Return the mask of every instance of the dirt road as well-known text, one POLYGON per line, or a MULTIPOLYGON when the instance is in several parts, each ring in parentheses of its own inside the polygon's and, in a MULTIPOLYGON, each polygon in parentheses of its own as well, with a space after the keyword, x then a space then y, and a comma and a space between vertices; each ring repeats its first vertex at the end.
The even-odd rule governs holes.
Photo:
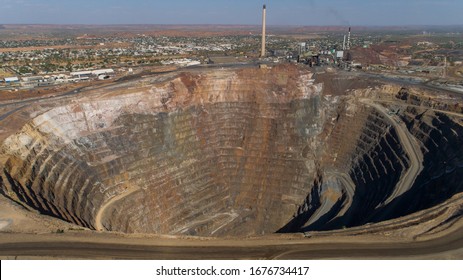
POLYGON ((95 229, 99 231, 101 231, 105 230, 105 229, 102 223, 102 218, 104 214, 108 207, 120 200, 126 197, 134 192, 138 190, 141 190, 137 187, 131 187, 126 190, 122 193, 113 197, 110 199, 99 209, 95 218, 95 229))
POLYGON ((0 234, 0 258, 19 256, 24 258, 33 257, 40 257, 107 259, 329 259, 334 258, 349 259, 356 258, 367 259, 387 259, 454 258, 461 259, 463 255, 463 229, 460 225, 458 229, 439 238, 426 241, 413 242, 375 241, 359 238, 342 239, 331 238, 323 242, 310 238, 300 238, 292 240, 239 239, 227 240, 202 240, 135 238, 114 237, 106 238, 101 233, 99 238, 88 236, 79 238, 56 234, 41 235, 13 234, 0 234))

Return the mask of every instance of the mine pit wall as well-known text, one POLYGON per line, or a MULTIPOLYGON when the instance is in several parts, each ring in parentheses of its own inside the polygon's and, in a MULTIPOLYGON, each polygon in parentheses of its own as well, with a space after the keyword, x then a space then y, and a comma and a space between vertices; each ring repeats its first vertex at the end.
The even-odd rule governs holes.
MULTIPOLYGON (((322 157, 322 167, 325 177, 318 180, 327 182, 326 175, 348 173, 355 187, 354 201, 342 201, 349 206, 348 211, 342 211, 342 206, 337 209, 333 206, 318 223, 307 224, 299 230, 326 230, 384 221, 405 216, 440 204, 463 191, 463 183, 461 179, 463 174, 463 137, 463 130, 461 118, 429 109, 420 109, 414 106, 400 106, 396 104, 391 107, 391 113, 399 108, 398 116, 406 125, 411 135, 416 139, 423 156, 423 168, 408 191, 386 204, 383 203, 397 184, 400 178, 411 164, 407 155, 401 146, 397 133, 386 118, 374 109, 360 104, 357 99, 347 99, 345 103, 341 103, 336 120, 325 124, 325 129, 322 135, 326 134, 327 152, 322 157), (359 137, 349 137, 349 135, 359 135, 359 137)), ((408 90, 400 89, 399 94, 394 94, 394 88, 386 92, 387 99, 404 99, 404 91, 413 92, 413 101, 416 106, 428 105, 434 109, 458 112, 456 100, 450 100, 447 105, 443 99, 434 100, 433 95, 426 93, 420 93, 417 89, 408 90)), ((318 191, 317 198, 311 195, 312 206, 302 206, 307 209, 320 207, 321 197, 318 191)), ((373 98, 379 100, 386 97, 367 89, 362 97, 368 97, 372 94, 376 94, 373 98)), ((385 107, 391 106, 391 102, 381 104, 385 107)), ((328 188, 321 184, 320 190, 328 188)), ((345 197, 339 197, 339 202, 345 197)), ((343 187, 345 194, 347 188, 343 187)))
POLYGON ((23 160, 11 157, 4 168, 18 198, 43 213, 53 215, 77 224, 94 228, 95 215, 100 206, 114 197, 136 187, 138 191, 109 207, 103 221, 103 226, 109 230, 128 232, 150 232, 192 234, 218 234, 226 232, 230 234, 259 234, 275 230, 294 213, 296 204, 304 198, 314 177, 304 161, 313 159, 301 157, 309 139, 317 133, 318 98, 282 104, 233 103, 219 103, 203 107, 193 107, 177 112, 152 115, 123 115, 115 120, 112 127, 75 139, 71 143, 58 147, 47 146, 48 135, 41 135, 30 127, 22 132, 31 139, 40 139, 25 146, 23 160), (226 223, 220 232, 213 230, 226 223))
POLYGON ((461 124, 461 117, 459 122, 452 116, 430 110, 421 109, 414 107, 403 107, 399 114, 400 118, 405 122, 410 133, 417 139, 424 157, 424 168, 417 178, 411 189, 401 197, 400 197, 388 207, 387 206, 382 209, 389 213, 391 218, 394 218, 402 216, 435 206, 449 199, 456 194, 463 192, 463 148, 463 128, 461 124), (390 207, 400 203, 402 207, 390 207))
POLYGON ((301 156, 310 135, 314 135, 313 127, 317 112, 317 98, 285 104, 218 103, 202 108, 195 107, 171 114, 158 121, 145 116, 136 116, 137 122, 129 116, 116 122, 127 130, 126 135, 139 135, 133 131, 144 125, 144 131, 159 131, 151 136, 132 140, 130 149, 126 153, 140 158, 134 166, 126 165, 129 173, 136 170, 141 177, 137 185, 145 191, 130 195, 143 206, 135 210, 130 198, 110 207, 104 223, 106 228, 117 231, 132 232, 163 232, 194 235, 257 234, 274 231, 294 213, 296 204, 305 196, 313 176, 301 156))
MULTIPOLYGON (((372 221, 372 219, 378 211, 376 208, 386 201, 388 197, 392 194, 402 176, 410 166, 410 161, 400 142, 399 138, 396 131, 390 123, 382 114, 374 111, 368 117, 357 144, 354 152, 355 156, 352 159, 349 174, 356 187, 352 204, 346 214, 338 221, 334 220, 327 228, 334 227, 341 225, 348 227, 362 225, 372 221)), ((388 214, 383 219, 389 219, 388 214)))
POLYGON ((313 183, 313 188, 298 210, 297 214, 280 232, 308 231, 313 230, 327 230, 362 225, 371 221, 376 212, 375 208, 385 201, 393 191, 403 173, 409 166, 409 160, 407 155, 403 150, 395 129, 386 117, 371 107, 358 103, 351 103, 348 99, 339 104, 337 115, 332 116, 332 121, 326 121, 321 143, 326 143, 325 150, 321 158, 320 172, 317 178, 313 183), (310 218, 323 207, 327 200, 331 200, 330 205, 326 206, 319 218, 315 221, 310 218), (343 181, 338 179, 341 175, 350 178, 353 185, 350 191, 343 181))
MULTIPOLYGON (((56 140, 29 125, 27 125, 19 136, 19 145, 23 145, 6 162, 3 172, 3 179, 9 183, 2 186, 8 188, 3 191, 11 197, 18 199, 28 206, 38 210, 42 213, 54 216, 76 224, 92 228, 91 218, 97 206, 96 201, 103 198, 102 193, 90 192, 89 188, 95 187, 94 183, 100 180, 97 171, 79 158, 83 155, 74 149, 70 149, 66 145, 60 146, 56 140), (77 183, 79 189, 75 188, 77 183)), ((5 146, 15 148, 15 145, 7 141, 5 146)))
POLYGON ((73 223, 95 229, 101 225, 104 229, 127 232, 204 235, 252 235, 274 232, 286 224, 310 191, 316 174, 313 139, 321 130, 323 123, 321 103, 316 87, 310 85, 304 75, 299 81, 280 75, 263 79, 251 76, 239 85, 234 75, 220 73, 219 77, 195 79, 178 79, 145 93, 138 93, 105 100, 78 103, 56 108, 36 117, 19 132, 6 140, 2 146, 1 157, 7 157, 2 176, 4 193, 43 213, 55 216, 73 223))

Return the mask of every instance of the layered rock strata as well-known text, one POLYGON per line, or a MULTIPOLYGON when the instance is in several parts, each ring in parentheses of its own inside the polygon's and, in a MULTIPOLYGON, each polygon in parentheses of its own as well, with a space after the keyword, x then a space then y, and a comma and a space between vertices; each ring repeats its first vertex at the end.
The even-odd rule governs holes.
POLYGON ((19 200, 42 212, 89 228, 128 232, 204 235, 250 235, 274 232, 286 222, 310 189, 314 171, 308 160, 314 161, 306 151, 311 140, 321 129, 320 87, 312 84, 309 73, 302 73, 292 68, 287 71, 276 70, 227 71, 196 75, 185 74, 163 84, 151 87, 147 91, 106 98, 55 108, 37 117, 4 142, 2 151, 8 157, 4 170, 4 177, 19 200))
POLYGON ((92 229, 124 232, 216 236, 259 235, 269 233, 340 229, 393 219, 435 206, 462 191, 462 126, 455 118, 438 111, 421 109, 408 104, 390 106, 392 102, 401 102, 403 91, 392 101, 384 103, 348 96, 324 95, 320 84, 314 84, 311 73, 292 66, 283 66, 269 69, 219 70, 180 74, 164 82, 87 96, 35 115, 15 134, 7 138, 1 146, 0 159, 3 164, 0 176, 3 194, 43 213, 92 229))

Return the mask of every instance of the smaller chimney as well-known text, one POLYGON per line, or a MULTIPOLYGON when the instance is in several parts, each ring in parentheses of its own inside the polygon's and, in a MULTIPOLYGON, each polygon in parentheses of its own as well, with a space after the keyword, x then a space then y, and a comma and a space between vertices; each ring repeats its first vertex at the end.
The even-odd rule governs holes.
POLYGON ((350 50, 351 46, 351 27, 349 27, 347 42, 347 50, 350 50))

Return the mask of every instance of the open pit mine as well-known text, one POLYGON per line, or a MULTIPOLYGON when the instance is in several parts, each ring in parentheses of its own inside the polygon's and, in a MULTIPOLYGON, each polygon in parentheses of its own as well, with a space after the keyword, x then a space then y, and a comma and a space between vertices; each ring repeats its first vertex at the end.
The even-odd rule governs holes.
POLYGON ((0 178, 2 194, 31 211, 95 231, 127 233, 214 237, 253 237, 277 233, 304 233, 308 236, 379 234, 414 237, 444 231, 460 221, 463 210, 463 163, 461 102, 434 94, 430 90, 369 81, 364 78, 333 74, 322 81, 308 70, 289 65, 270 68, 216 69, 178 72, 94 89, 72 97, 33 103, 5 119, 0 154, 0 178))

